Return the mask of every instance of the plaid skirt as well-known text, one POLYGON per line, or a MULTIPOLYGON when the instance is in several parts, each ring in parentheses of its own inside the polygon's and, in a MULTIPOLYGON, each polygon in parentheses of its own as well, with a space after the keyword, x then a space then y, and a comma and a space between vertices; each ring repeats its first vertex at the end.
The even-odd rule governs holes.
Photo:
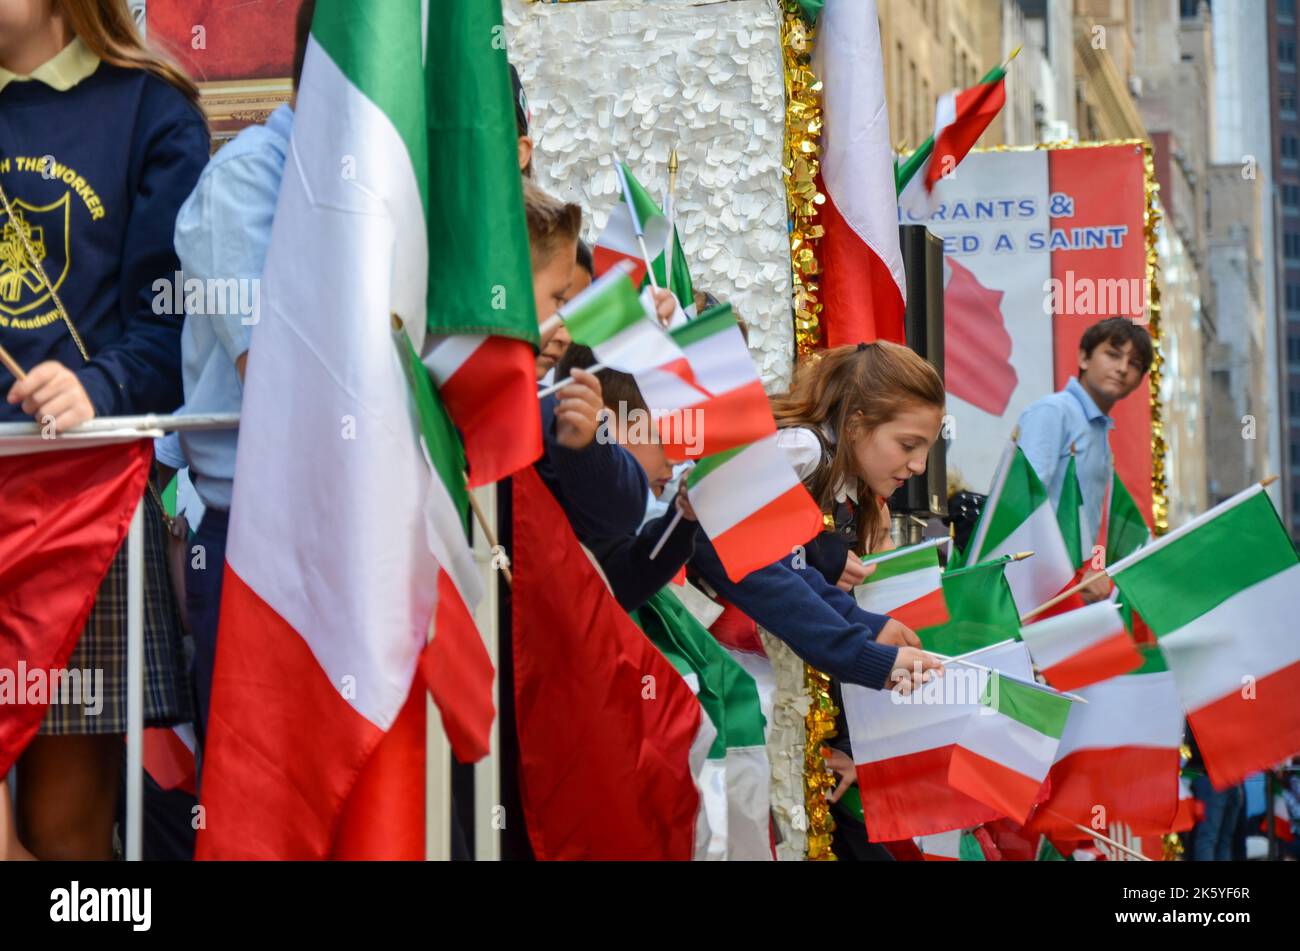
MULTIPOLYGON (((79 703, 51 703, 39 730, 39 735, 121 734, 127 731, 127 544, 124 540, 99 590, 87 622, 66 667, 89 672, 91 677, 103 676, 98 697, 87 698, 103 704, 96 715, 79 703)), ((144 627, 143 690, 145 726, 169 726, 193 719, 193 701, 180 616, 177 609, 167 568, 167 532, 162 513, 151 492, 145 492, 143 519, 144 555, 144 627)))

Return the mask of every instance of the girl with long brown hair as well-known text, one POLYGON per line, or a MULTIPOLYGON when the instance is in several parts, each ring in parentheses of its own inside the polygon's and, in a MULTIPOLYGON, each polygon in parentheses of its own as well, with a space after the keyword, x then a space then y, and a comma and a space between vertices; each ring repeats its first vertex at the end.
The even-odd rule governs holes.
MULTIPOLYGON (((908 478, 925 473, 928 452, 940 433, 946 395, 941 378, 930 364, 910 349, 884 341, 832 349, 801 368, 790 392, 773 400, 773 410, 779 429, 778 442, 827 517, 828 529, 808 546, 808 561, 825 579, 848 593, 877 567, 864 565, 858 556, 893 548, 886 501, 908 478)), ((828 764, 841 780, 828 799, 836 825, 833 848, 840 859, 888 860, 884 847, 869 842, 861 818, 841 801, 857 779, 845 717, 837 719, 837 736, 829 741, 828 764)), ((842 711, 838 681, 832 681, 832 699, 842 711)))
MULTIPOLYGON (((144 46, 124 0, 0 0, 0 243, 4 252, 0 278, 0 339, 26 377, 6 383, 0 421, 37 420, 61 433, 95 417, 172 412, 181 402, 180 315, 165 307, 178 266, 173 246, 174 219, 209 157, 209 136, 193 82, 144 46)), ((51 859, 110 859, 125 732, 126 557, 123 545, 100 587, 68 666, 102 674, 101 710, 78 703, 51 704, 37 734, 19 754, 16 821, 7 789, 0 781, 0 856, 51 859)), ((185 672, 179 618, 166 576, 164 517, 151 492, 145 495, 145 724, 164 726, 192 718, 192 702, 185 672)))

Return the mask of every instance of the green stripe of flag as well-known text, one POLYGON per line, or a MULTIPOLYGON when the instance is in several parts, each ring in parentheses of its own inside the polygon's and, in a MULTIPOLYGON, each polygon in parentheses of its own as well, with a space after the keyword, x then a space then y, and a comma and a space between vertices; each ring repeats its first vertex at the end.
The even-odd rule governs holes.
POLYGON ((1106 557, 1108 563, 1113 563, 1135 551, 1148 541, 1150 534, 1149 529, 1136 504, 1115 472, 1112 479, 1112 489, 1107 520, 1106 557))
POLYGON ((645 309, 632 283, 621 273, 612 273, 607 280, 603 280, 589 292, 573 300, 562 312, 563 321, 570 336, 575 342, 590 347, 595 347, 646 318, 645 309))
POLYGON ((1012 719, 1041 734, 1057 739, 1061 737, 1072 702, 1066 697, 1048 689, 1032 685, 1001 675, 995 671, 987 680, 981 702, 984 706, 1012 719))
POLYGON ((1125 596, 1157 636, 1169 633, 1207 612, 1239 592, 1297 564, 1297 554, 1266 493, 1260 492, 1123 568, 1113 576, 1125 596))
MULTIPOLYGON (((626 163, 620 163, 624 185, 623 200, 629 203, 637 233, 644 236, 654 220, 664 219, 664 213, 649 193, 636 178, 626 163)), ((664 236, 661 230, 660 237, 664 236)))
POLYGON ((926 649, 954 656, 1020 636, 1019 614, 1004 574, 1007 558, 1003 557, 957 569, 950 568, 942 574, 942 588, 951 619, 945 624, 917 631, 926 649))
POLYGON ((1057 519, 1065 545, 1073 566, 1077 568, 1083 565, 1086 560, 1084 556, 1079 513, 1082 502, 1081 490, 1077 476, 1075 457, 1072 453, 1067 464, 1060 497, 1057 504, 1057 519))
POLYGON ((874 564, 878 566, 875 572, 867 579, 867 583, 883 580, 916 571, 939 568, 938 546, 932 543, 921 544, 878 554, 865 556, 861 559, 864 564, 874 564))
POLYGON ((428 206, 428 141, 425 120, 425 91, 417 77, 423 76, 421 10, 420 0, 386 0, 382 3, 323 2, 317 6, 312 20, 311 35, 353 85, 388 117, 406 146, 424 205, 428 206))
POLYGON ((415 39, 416 58, 408 71, 398 72, 397 65, 386 61, 394 76, 404 77, 403 93, 415 102, 427 99, 428 159, 428 324, 432 333, 480 333, 512 337, 538 346, 539 340, 518 153, 514 105, 502 32, 501 0, 440 0, 431 4, 427 67, 420 66, 418 0, 384 0, 357 5, 370 20, 388 15, 389 7, 415 6, 418 15, 410 32, 415 39), (423 70, 426 84, 423 97, 416 80, 423 70))
POLYGON ((690 470, 687 476, 688 487, 694 487, 704 478, 746 449, 749 445, 745 445, 714 454, 703 459, 690 470))
POLYGON ((993 511, 983 513, 991 520, 979 554, 982 557, 993 551, 1004 541, 1041 505, 1048 502, 1048 494, 1020 447, 1016 445, 1002 489, 993 511))
POLYGON ((738 327, 730 304, 720 304, 707 310, 695 319, 672 330, 670 334, 679 346, 683 348, 726 330, 730 327, 738 327))
POLYGON ((424 366, 405 331, 396 331, 397 344, 401 350, 401 360, 417 415, 422 439, 435 470, 446 488, 464 527, 468 529, 469 501, 465 478, 466 462, 462 443, 431 381, 428 370, 424 366))

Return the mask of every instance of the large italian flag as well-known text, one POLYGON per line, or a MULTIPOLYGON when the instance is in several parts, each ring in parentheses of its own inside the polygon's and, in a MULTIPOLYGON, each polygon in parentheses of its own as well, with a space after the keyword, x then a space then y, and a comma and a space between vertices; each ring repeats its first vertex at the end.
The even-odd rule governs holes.
POLYGON ((1035 552, 1032 557, 1006 564, 1005 574, 1018 608, 1023 615, 1050 599, 1070 584, 1075 571, 1048 494, 1020 448, 1012 441, 1004 453, 966 558, 968 564, 1025 551, 1035 552))
POLYGON ((1117 586, 1154 633, 1177 683, 1179 694, 1213 784, 1220 789, 1236 784, 1250 773, 1269 766, 1300 750, 1300 637, 1296 637, 1296 619, 1300 612, 1300 559, 1263 487, 1257 484, 1108 568, 1117 586))
POLYGON ((899 203, 911 213, 925 219, 932 214, 936 203, 933 197, 934 188, 940 179, 951 175, 1005 103, 1005 66, 998 66, 985 75, 977 85, 965 90, 953 90, 940 97, 936 105, 934 129, 931 137, 899 167, 896 185, 899 192, 899 203))
MULTIPOLYGON (((905 698, 851 684, 842 684, 842 694, 868 833, 872 841, 893 841, 970 827, 1002 817, 1005 813, 960 791, 949 782, 949 767, 969 718, 980 709, 988 671, 949 663, 944 675, 905 698)), ((1031 679, 1031 664, 1023 643, 1007 642, 965 655, 968 660, 1022 679, 1031 679)))
POLYGON ((532 467, 512 478, 515 552, 512 621, 514 680, 520 756, 520 790, 530 842, 538 859, 689 860, 696 856, 702 795, 697 784, 716 731, 687 681, 617 604, 594 563, 575 536, 554 497, 532 467))
POLYGON ((1182 713, 1172 675, 1157 669, 1147 672, 1118 676, 1080 688, 1077 694, 1089 702, 1073 704, 1049 775, 1051 794, 1031 818, 1030 828, 1063 840, 1081 838, 1076 824, 1103 829, 1112 822, 1125 822, 1136 834, 1162 834, 1170 831, 1178 808, 1180 747, 1183 733, 1182 713))
POLYGON ((705 458, 687 473, 688 496, 701 526, 711 541, 730 579, 737 582, 753 571, 780 560, 817 534, 822 524, 822 514, 772 437, 705 458))
MULTIPOLYGON (((475 568, 465 537, 463 456, 416 357, 425 334, 428 303, 425 151, 420 6, 416 1, 321 4, 313 21, 288 157, 263 274, 263 318, 256 327, 246 378, 202 795, 208 821, 196 851, 203 858, 421 857, 424 853, 423 789, 424 705, 416 672, 434 622, 426 669, 456 753, 464 760, 482 754, 491 714, 491 666, 466 608, 477 597, 475 568), (338 155, 355 156, 355 178, 339 175, 338 155)), ((469 36, 441 34, 440 47, 470 42, 469 36)), ((456 4, 456 17, 495 4, 456 4)), ((504 53, 495 55, 504 83, 504 53)))
POLYGON ((865 581, 854 589, 855 597, 860 607, 868 612, 890 616, 916 631, 949 622, 950 618, 942 584, 942 572, 938 560, 938 549, 951 541, 944 537, 862 558, 864 564, 875 565, 876 569, 865 581))
POLYGON ((995 808, 1018 823, 1024 823, 1039 798, 1045 798, 1044 781, 1051 766, 1072 704, 1066 696, 1027 680, 996 674, 987 677, 980 708, 969 716, 950 762, 949 781, 955 788, 995 808))
POLYGON ((813 68, 822 83, 824 121, 819 189, 826 197, 819 219, 825 231, 821 246, 825 341, 829 347, 883 339, 904 344, 904 270, 898 235, 897 201, 876 0, 827 0, 818 25, 813 68))
MULTIPOLYGON (((500 44, 481 42, 503 29, 500 0, 451 0, 436 5, 422 89, 417 62, 392 64, 389 73, 377 68, 373 87, 361 91, 383 109, 400 131, 418 180, 427 191, 424 237, 408 236, 428 263, 427 316, 429 335, 422 352, 453 420, 463 436, 472 487, 492 483, 535 461, 542 452, 534 357, 539 338, 532 287, 530 255, 517 160, 517 134, 508 68, 500 44), (419 131, 427 129, 427 174, 420 166, 419 131)), ((371 17, 373 4, 343 3, 344 16, 371 17)), ((398 0, 392 14, 407 8, 410 0, 398 0)), ((403 156, 394 152, 388 168, 403 156)))
POLYGON ((722 304, 669 332, 691 370, 688 378, 670 363, 639 371, 635 376, 644 401, 657 422, 659 438, 669 459, 680 460, 711 455, 753 443, 775 433, 775 424, 767 397, 730 305, 722 304))

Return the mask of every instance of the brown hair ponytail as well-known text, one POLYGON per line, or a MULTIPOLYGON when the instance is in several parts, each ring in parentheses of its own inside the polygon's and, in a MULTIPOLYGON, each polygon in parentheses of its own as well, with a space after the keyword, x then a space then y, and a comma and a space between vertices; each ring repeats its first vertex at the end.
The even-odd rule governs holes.
POLYGON ((942 379, 930 363, 910 349, 884 341, 830 349, 799 365, 790 392, 772 397, 772 410, 779 428, 802 427, 829 434, 834 441, 830 462, 808 482, 823 513, 833 513, 836 487, 845 483, 857 486, 860 501, 857 520, 858 553, 863 553, 879 544, 888 529, 874 498, 865 497, 851 448, 854 439, 889 421, 909 406, 945 407, 945 393, 942 379))
POLYGON ((199 92, 197 86, 183 71, 160 55, 146 47, 136 27, 125 0, 57 0, 57 12, 63 16, 68 25, 89 49, 103 61, 118 67, 140 69, 150 72, 179 90, 195 107, 199 109, 199 92))

